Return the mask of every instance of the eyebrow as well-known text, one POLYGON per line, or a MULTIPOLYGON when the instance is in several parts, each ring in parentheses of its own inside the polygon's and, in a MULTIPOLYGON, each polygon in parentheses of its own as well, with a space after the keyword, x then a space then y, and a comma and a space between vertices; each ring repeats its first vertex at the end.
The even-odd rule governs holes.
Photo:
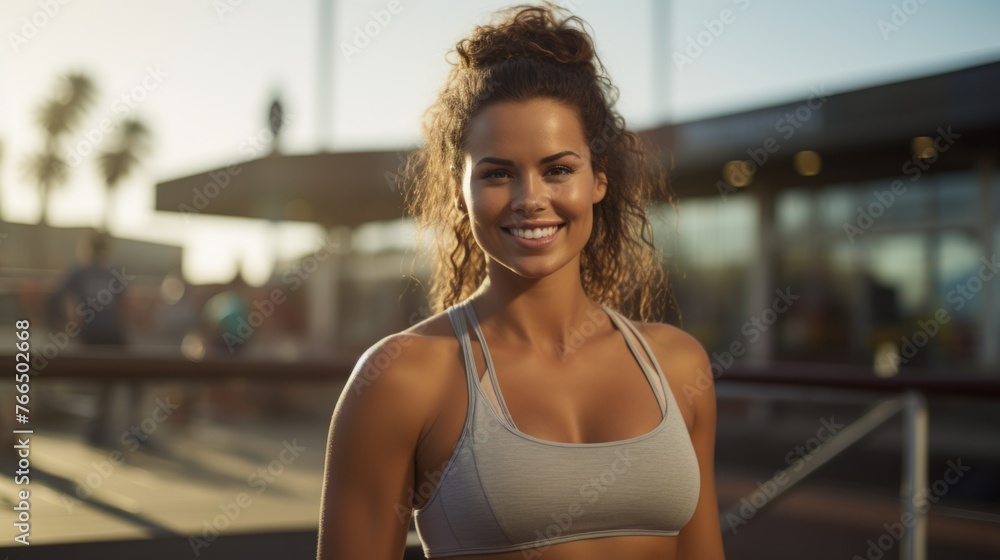
MULTIPOLYGON (((474 166, 475 168, 484 163, 491 163, 508 166, 515 166, 513 161, 490 156, 487 156, 480 159, 474 166)), ((562 157, 567 155, 571 155, 581 159, 579 155, 572 151, 568 150, 547 156, 538 161, 542 164, 557 160, 562 157)))

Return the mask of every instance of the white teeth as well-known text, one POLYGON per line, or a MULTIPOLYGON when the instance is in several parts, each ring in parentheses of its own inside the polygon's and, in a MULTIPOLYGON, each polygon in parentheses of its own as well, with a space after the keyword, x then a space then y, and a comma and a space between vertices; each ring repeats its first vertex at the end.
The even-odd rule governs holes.
POLYGON ((536 239, 549 236, 554 234, 558 228, 558 225, 545 228, 526 229, 514 228, 510 228, 509 231, 518 237, 528 239, 536 239))

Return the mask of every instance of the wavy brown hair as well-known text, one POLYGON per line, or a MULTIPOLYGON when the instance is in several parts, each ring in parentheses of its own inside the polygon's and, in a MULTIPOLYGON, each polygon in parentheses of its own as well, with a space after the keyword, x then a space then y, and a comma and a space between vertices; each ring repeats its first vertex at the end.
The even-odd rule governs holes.
POLYGON ((624 120, 613 108, 619 94, 598 57, 585 21, 548 2, 541 5, 519 5, 498 12, 499 22, 477 26, 469 37, 459 41, 453 51, 458 57, 435 103, 424 114, 422 147, 411 155, 401 178, 407 212, 414 217, 419 238, 429 231, 432 235, 431 259, 433 266, 429 298, 432 313, 438 313, 470 296, 487 275, 485 255, 473 237, 469 218, 454 202, 461 199, 464 143, 469 122, 484 107, 495 102, 549 98, 577 110, 590 148, 593 171, 606 173, 608 184, 605 197, 594 206, 593 231, 581 255, 581 283, 588 297, 641 321, 662 320, 668 302, 676 307, 667 274, 661 266, 646 208, 649 203, 665 199, 677 211, 676 199, 660 160, 651 154, 638 135, 626 129, 624 120))

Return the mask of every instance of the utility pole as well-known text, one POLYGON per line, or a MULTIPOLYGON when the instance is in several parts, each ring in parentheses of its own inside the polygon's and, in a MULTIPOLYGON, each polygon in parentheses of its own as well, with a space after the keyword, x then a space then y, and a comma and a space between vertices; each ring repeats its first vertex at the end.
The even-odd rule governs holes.
POLYGON ((672 120, 670 105, 669 77, 671 68, 670 45, 672 23, 671 10, 671 0, 652 0, 652 31, 653 53, 652 61, 653 65, 653 121, 658 125, 666 124, 672 120))
POLYGON ((318 42, 319 52, 317 57, 319 66, 317 76, 318 90, 317 106, 318 136, 317 143, 319 152, 331 152, 332 103, 332 54, 334 47, 332 43, 333 27, 334 0, 318 0, 318 19, 319 23, 318 42))

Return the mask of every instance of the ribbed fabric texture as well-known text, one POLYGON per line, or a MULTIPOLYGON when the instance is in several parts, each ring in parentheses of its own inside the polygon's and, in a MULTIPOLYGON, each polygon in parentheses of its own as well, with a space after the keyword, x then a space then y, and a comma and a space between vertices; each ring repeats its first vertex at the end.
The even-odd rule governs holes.
POLYGON ((463 349, 469 390, 468 413, 460 438, 429 501, 414 513, 414 522, 427 558, 531 549, 574 540, 623 535, 676 535, 692 516, 701 490, 697 459, 683 419, 669 385, 645 339, 629 321, 607 306, 601 305, 617 326, 649 381, 664 414, 660 424, 650 432, 622 441, 578 444, 540 440, 517 430, 503 401, 489 353, 472 306, 466 300, 447 310, 463 349), (482 347, 490 378, 503 413, 502 418, 489 402, 477 378, 469 333, 462 313, 468 316, 482 347), (652 359, 655 372, 645 360, 625 331, 632 333, 652 359))

